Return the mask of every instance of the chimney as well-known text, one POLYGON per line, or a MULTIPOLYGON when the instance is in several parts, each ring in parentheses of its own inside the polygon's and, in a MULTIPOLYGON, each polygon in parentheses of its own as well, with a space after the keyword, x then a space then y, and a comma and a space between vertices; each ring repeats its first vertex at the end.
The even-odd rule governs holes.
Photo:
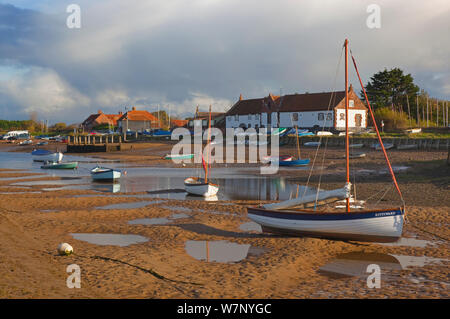
POLYGON ((136 111, 136 109, 133 105, 132 110, 132 111, 136 111))
POLYGON ((240 93, 239 101, 242 101, 243 99, 243 95, 241 94, 240 93))
POLYGON ((123 115, 123 112, 122 111, 118 111, 120 112, 117 114, 122 115, 123 115))
POLYGON ((102 114, 102 110, 98 110, 98 114, 102 114))

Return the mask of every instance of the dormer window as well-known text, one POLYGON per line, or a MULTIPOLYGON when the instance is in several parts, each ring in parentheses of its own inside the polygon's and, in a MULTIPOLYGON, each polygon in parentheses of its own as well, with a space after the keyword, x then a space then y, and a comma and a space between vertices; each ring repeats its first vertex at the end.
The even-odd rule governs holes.
POLYGON ((349 100, 349 107, 354 107, 354 100, 349 100))

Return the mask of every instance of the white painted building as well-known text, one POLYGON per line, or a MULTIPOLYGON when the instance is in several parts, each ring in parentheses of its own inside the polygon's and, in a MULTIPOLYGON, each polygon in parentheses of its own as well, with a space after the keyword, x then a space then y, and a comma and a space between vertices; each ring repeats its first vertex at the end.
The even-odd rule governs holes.
MULTIPOLYGON (((231 128, 244 127, 242 128, 280 127, 284 127, 288 128, 296 126, 300 128, 319 130, 323 129, 330 130, 345 130, 345 91, 338 92, 327 92, 321 93, 285 95, 281 97, 270 95, 266 98, 245 100, 241 96, 239 100, 226 114, 226 127, 231 128)), ((349 92, 349 128, 353 130, 363 129, 367 127, 367 108, 358 97, 350 85, 349 92)))

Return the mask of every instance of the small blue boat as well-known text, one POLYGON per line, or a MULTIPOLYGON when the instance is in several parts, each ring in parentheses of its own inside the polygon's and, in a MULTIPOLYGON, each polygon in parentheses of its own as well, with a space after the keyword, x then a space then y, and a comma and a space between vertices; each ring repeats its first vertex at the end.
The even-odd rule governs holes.
POLYGON ((298 160, 284 161, 279 161, 279 166, 305 166, 309 164, 310 163, 310 159, 302 159, 298 160))

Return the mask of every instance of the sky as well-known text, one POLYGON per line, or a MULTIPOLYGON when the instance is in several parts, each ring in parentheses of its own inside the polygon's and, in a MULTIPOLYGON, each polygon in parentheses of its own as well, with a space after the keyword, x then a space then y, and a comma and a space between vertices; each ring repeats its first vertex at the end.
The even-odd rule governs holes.
MULTIPOLYGON (((348 38, 364 83, 376 72, 397 67, 412 75, 416 84, 434 97, 450 100, 450 2, 446 0, 368 0, 74 0, 0 0, 0 119, 29 119, 32 113, 51 122, 80 123, 91 114, 101 110, 106 113, 116 113, 131 107, 156 111, 158 107, 181 117, 192 114, 197 106, 206 111, 211 103, 213 111, 226 111, 238 100, 240 93, 245 98, 256 98, 274 94, 313 93, 344 89, 343 60, 341 56, 344 39, 348 38), (68 29, 66 21, 70 14, 65 11, 73 3, 81 7, 81 28, 68 29), (369 28, 366 22, 371 13, 366 10, 371 3, 380 6, 380 28, 369 28)), ((354 71, 350 68, 350 81, 359 93, 359 84, 354 71)))

